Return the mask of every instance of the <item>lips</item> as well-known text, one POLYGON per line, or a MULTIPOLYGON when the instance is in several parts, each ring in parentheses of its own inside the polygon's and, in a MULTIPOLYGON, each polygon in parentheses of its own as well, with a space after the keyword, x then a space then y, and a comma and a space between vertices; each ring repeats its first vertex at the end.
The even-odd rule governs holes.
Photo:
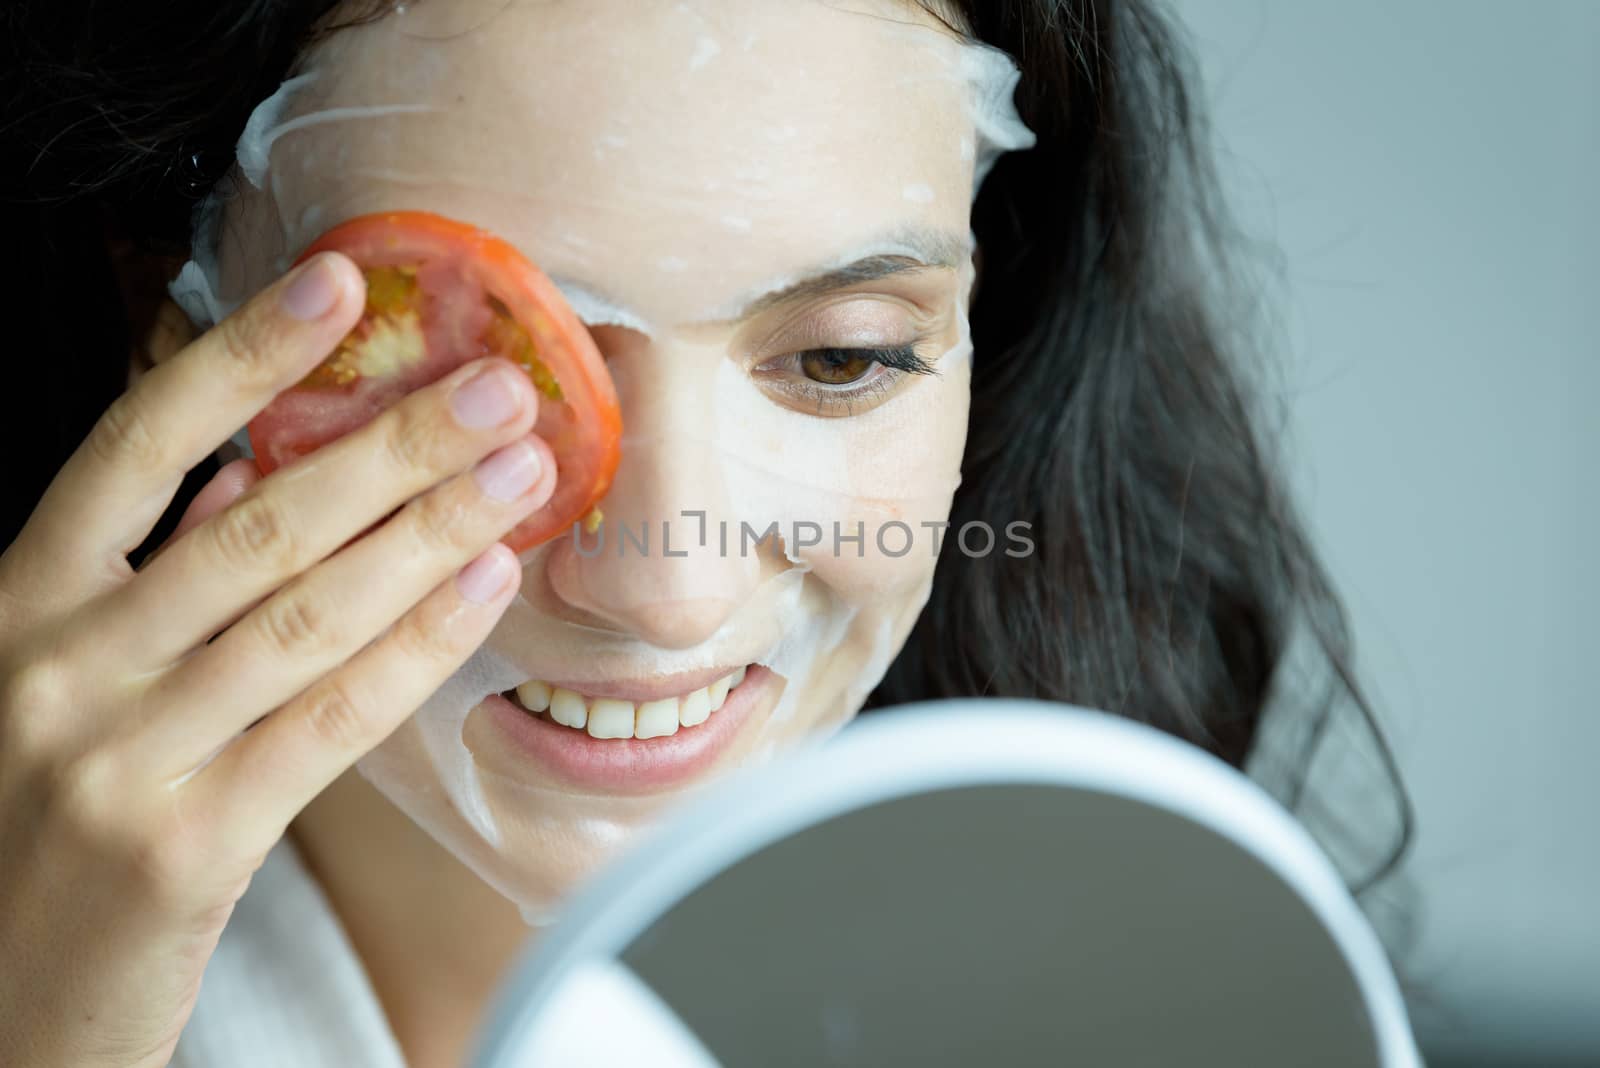
MULTIPOLYGON (((687 783, 705 774, 734 742, 740 730, 756 710, 772 707, 785 681, 765 667, 754 665, 724 675, 710 684, 680 695, 636 702, 566 690, 573 698, 559 698, 569 721, 577 715, 568 702, 581 701, 585 721, 582 730, 554 719, 560 687, 549 691, 551 706, 540 712, 529 711, 515 694, 487 696, 481 705, 505 740, 549 777, 585 790, 616 794, 649 793, 687 783), (685 703, 699 704, 694 694, 705 693, 708 704, 723 681, 731 683, 714 711, 708 707, 704 719, 685 728, 683 721, 685 703), (646 717, 658 717, 662 733, 639 737, 638 728, 642 708, 646 717), (634 730, 632 736, 619 736, 624 708, 628 710, 634 730), (666 731, 666 702, 677 711, 676 722, 666 731), (617 731, 616 736, 595 736, 597 714, 601 731, 617 731), (743 675, 734 686, 731 680, 742 670, 743 675)), ((539 690, 525 684, 517 689, 528 690, 538 705, 539 690)), ((695 682, 701 676, 680 676, 695 682)), ((691 719, 699 713, 691 706, 691 719)))
POLYGON ((572 729, 583 730, 596 739, 646 739, 674 734, 681 728, 697 727, 722 706, 730 691, 736 689, 747 676, 746 666, 718 674, 702 672, 658 679, 607 683, 589 689, 532 679, 501 695, 530 712, 572 729))

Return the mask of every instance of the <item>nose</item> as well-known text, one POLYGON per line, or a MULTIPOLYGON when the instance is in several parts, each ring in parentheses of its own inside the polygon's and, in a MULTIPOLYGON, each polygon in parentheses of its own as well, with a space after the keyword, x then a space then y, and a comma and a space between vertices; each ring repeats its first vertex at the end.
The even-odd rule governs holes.
POLYGON ((763 563, 760 551, 742 552, 724 477, 703 423, 715 414, 694 384, 695 354, 672 352, 669 345, 634 336, 635 344, 605 347, 621 404, 625 429, 622 459, 610 490, 602 502, 603 521, 596 533, 560 539, 547 557, 547 579, 554 596, 576 609, 661 648, 687 648, 707 640, 747 601, 760 582, 763 563))
POLYGON ((602 505, 604 520, 596 534, 564 538, 553 547, 547 563, 549 587, 562 602, 663 648, 687 648, 708 639, 734 613, 759 584, 760 559, 740 553, 733 538, 724 554, 717 531, 725 513, 716 479, 691 457, 677 456, 669 441, 650 441, 625 455, 612 488, 602 505))

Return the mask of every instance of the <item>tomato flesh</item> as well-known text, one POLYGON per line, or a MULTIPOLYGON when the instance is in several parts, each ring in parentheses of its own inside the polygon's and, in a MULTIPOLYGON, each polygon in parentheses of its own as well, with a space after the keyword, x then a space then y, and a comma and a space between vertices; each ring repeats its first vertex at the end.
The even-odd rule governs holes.
POLYGON ((259 469, 265 475, 366 424, 396 401, 472 360, 497 354, 526 372, 541 396, 535 431, 550 447, 557 461, 557 484, 551 499, 501 539, 518 553, 549 540, 581 520, 596 521, 595 506, 609 487, 620 457, 621 417, 613 383, 588 332, 548 278, 511 245, 481 229, 427 212, 395 212, 353 218, 321 236, 300 258, 332 249, 351 257, 362 269, 368 286, 364 316, 325 360, 250 421, 248 431, 259 469))

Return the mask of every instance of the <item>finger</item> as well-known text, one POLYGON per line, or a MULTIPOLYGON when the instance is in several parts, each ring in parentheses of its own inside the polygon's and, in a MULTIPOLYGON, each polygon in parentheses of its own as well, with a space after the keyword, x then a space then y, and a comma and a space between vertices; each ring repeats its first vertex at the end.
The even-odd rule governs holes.
POLYGON ((289 701, 357 653, 453 573, 549 499, 557 476, 548 446, 529 435, 497 451, 474 468, 408 503, 395 517, 286 586, 204 648, 175 667, 145 694, 140 706, 151 710, 151 721, 138 725, 148 761, 162 761, 177 774, 187 770, 252 721, 289 701))
MULTIPOLYGON (((166 541, 145 559, 141 565, 141 571, 170 546, 189 531, 230 504, 263 477, 253 459, 241 458, 224 465, 191 502, 173 532, 166 541)), ((261 602, 259 597, 256 601, 240 606, 238 613, 223 626, 227 626, 261 602)))
POLYGON ((19 537, 28 565, 46 569, 68 583, 81 574, 93 593, 115 572, 111 567, 85 567, 85 561, 111 561, 136 549, 161 517, 186 472, 322 360, 357 321, 363 305, 364 282, 357 266, 343 255, 324 252, 263 291, 240 310, 167 361, 155 366, 109 407, 57 475, 19 537))
POLYGON ((497 543, 399 619, 392 629, 340 669, 242 735, 181 787, 201 791, 198 810, 215 814, 217 832, 267 848, 317 794, 399 726, 483 643, 513 597, 520 573, 514 553, 497 543))
POLYGON ((189 531, 239 497, 263 477, 252 459, 238 459, 224 465, 191 501, 171 535, 147 558, 142 566, 146 566, 162 552, 189 531))
POLYGON ((172 663, 238 617, 243 607, 268 595, 331 554, 420 493, 467 468, 491 451, 529 433, 537 416, 537 396, 530 379, 507 360, 495 357, 474 361, 406 397, 361 428, 259 481, 231 506, 194 528, 131 581, 109 596, 92 623, 99 644, 118 653, 135 673, 172 663))

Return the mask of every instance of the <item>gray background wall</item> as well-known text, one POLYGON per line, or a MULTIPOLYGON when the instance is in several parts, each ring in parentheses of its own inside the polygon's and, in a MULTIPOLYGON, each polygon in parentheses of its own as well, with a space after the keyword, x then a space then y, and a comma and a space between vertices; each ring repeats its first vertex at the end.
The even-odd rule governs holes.
POLYGON ((1202 59, 1231 197, 1254 234, 1280 242, 1288 262, 1284 331, 1300 497, 1351 611, 1362 670, 1390 730, 1421 817, 1412 871, 1421 889, 1421 925, 1413 966, 1440 1004, 1414 1006, 1414 1020, 1433 1061, 1533 1064, 1565 1057, 1600 1063, 1600 705, 1588 676, 1598 658, 1595 459, 1600 457, 1600 315, 1600 0, 1377 2, 1371 0, 1185 0, 1177 6, 1202 59))

